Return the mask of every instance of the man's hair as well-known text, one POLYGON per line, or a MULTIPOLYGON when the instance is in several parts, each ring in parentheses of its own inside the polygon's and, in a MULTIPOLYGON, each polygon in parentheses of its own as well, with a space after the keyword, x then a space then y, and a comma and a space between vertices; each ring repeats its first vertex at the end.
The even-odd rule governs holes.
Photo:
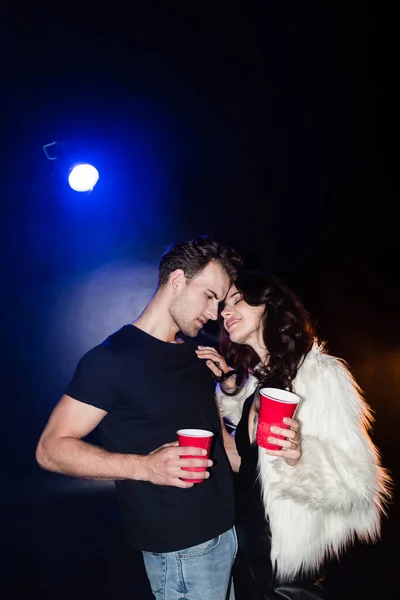
POLYGON ((182 269, 187 279, 192 279, 202 271, 210 262, 217 262, 233 282, 236 279, 237 273, 242 264, 242 259, 236 251, 229 247, 223 245, 207 236, 201 236, 188 241, 182 241, 173 243, 166 249, 161 258, 159 265, 158 287, 162 287, 166 284, 171 273, 178 269, 182 269))

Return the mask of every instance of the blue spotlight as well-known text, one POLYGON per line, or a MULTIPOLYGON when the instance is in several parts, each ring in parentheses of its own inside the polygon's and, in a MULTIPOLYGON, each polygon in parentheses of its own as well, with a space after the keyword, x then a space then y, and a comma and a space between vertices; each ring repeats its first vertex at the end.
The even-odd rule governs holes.
POLYGON ((99 173, 97 169, 93 166, 89 164, 84 163, 75 165, 71 168, 68 178, 69 186, 74 190, 79 192, 83 192, 92 191, 97 182, 99 178, 99 173))

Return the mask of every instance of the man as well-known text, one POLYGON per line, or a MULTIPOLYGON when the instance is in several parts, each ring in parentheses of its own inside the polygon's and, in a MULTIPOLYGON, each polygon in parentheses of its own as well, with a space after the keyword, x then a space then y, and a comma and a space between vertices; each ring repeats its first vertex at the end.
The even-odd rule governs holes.
POLYGON ((185 594, 193 600, 225 600, 230 585, 231 571, 236 552, 236 536, 233 528, 234 506, 231 471, 223 446, 220 418, 215 404, 214 385, 205 362, 197 358, 194 345, 185 337, 194 338, 209 319, 217 319, 218 305, 225 297, 241 260, 233 251, 205 236, 171 245, 160 259, 158 288, 140 316, 131 324, 124 326, 86 354, 80 361, 69 385, 51 415, 37 445, 36 458, 42 468, 76 477, 115 481, 127 542, 131 547, 142 551, 146 570, 154 596, 168 600, 182 598, 185 594), (201 449, 178 447, 176 431, 182 428, 210 429, 215 435, 210 461, 201 449), (96 428, 100 431, 102 448, 87 443, 83 439, 96 428), (208 467, 203 473, 182 470, 184 467, 208 467), (195 484, 181 480, 185 478, 204 478, 203 482, 195 484))

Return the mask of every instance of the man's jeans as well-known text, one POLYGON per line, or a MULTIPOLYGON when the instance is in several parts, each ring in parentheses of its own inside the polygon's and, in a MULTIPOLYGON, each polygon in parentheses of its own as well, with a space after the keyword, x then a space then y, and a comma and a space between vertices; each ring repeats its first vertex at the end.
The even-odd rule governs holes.
POLYGON ((234 600, 233 584, 231 580, 233 564, 237 553, 237 540, 234 528, 213 539, 193 547, 169 553, 157 553, 143 552, 144 563, 153 594, 157 600, 229 600, 234 600))

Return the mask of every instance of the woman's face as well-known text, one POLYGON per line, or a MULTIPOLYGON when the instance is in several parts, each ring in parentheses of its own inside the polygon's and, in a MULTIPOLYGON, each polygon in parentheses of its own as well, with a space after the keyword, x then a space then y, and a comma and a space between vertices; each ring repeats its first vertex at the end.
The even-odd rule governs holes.
POLYGON ((255 306, 251 306, 244 301, 241 294, 233 283, 230 288, 226 297, 223 309, 221 315, 224 321, 224 327, 228 333, 231 341, 238 344, 248 345, 254 348, 255 344, 258 344, 262 337, 260 321, 265 309, 265 305, 255 306))

